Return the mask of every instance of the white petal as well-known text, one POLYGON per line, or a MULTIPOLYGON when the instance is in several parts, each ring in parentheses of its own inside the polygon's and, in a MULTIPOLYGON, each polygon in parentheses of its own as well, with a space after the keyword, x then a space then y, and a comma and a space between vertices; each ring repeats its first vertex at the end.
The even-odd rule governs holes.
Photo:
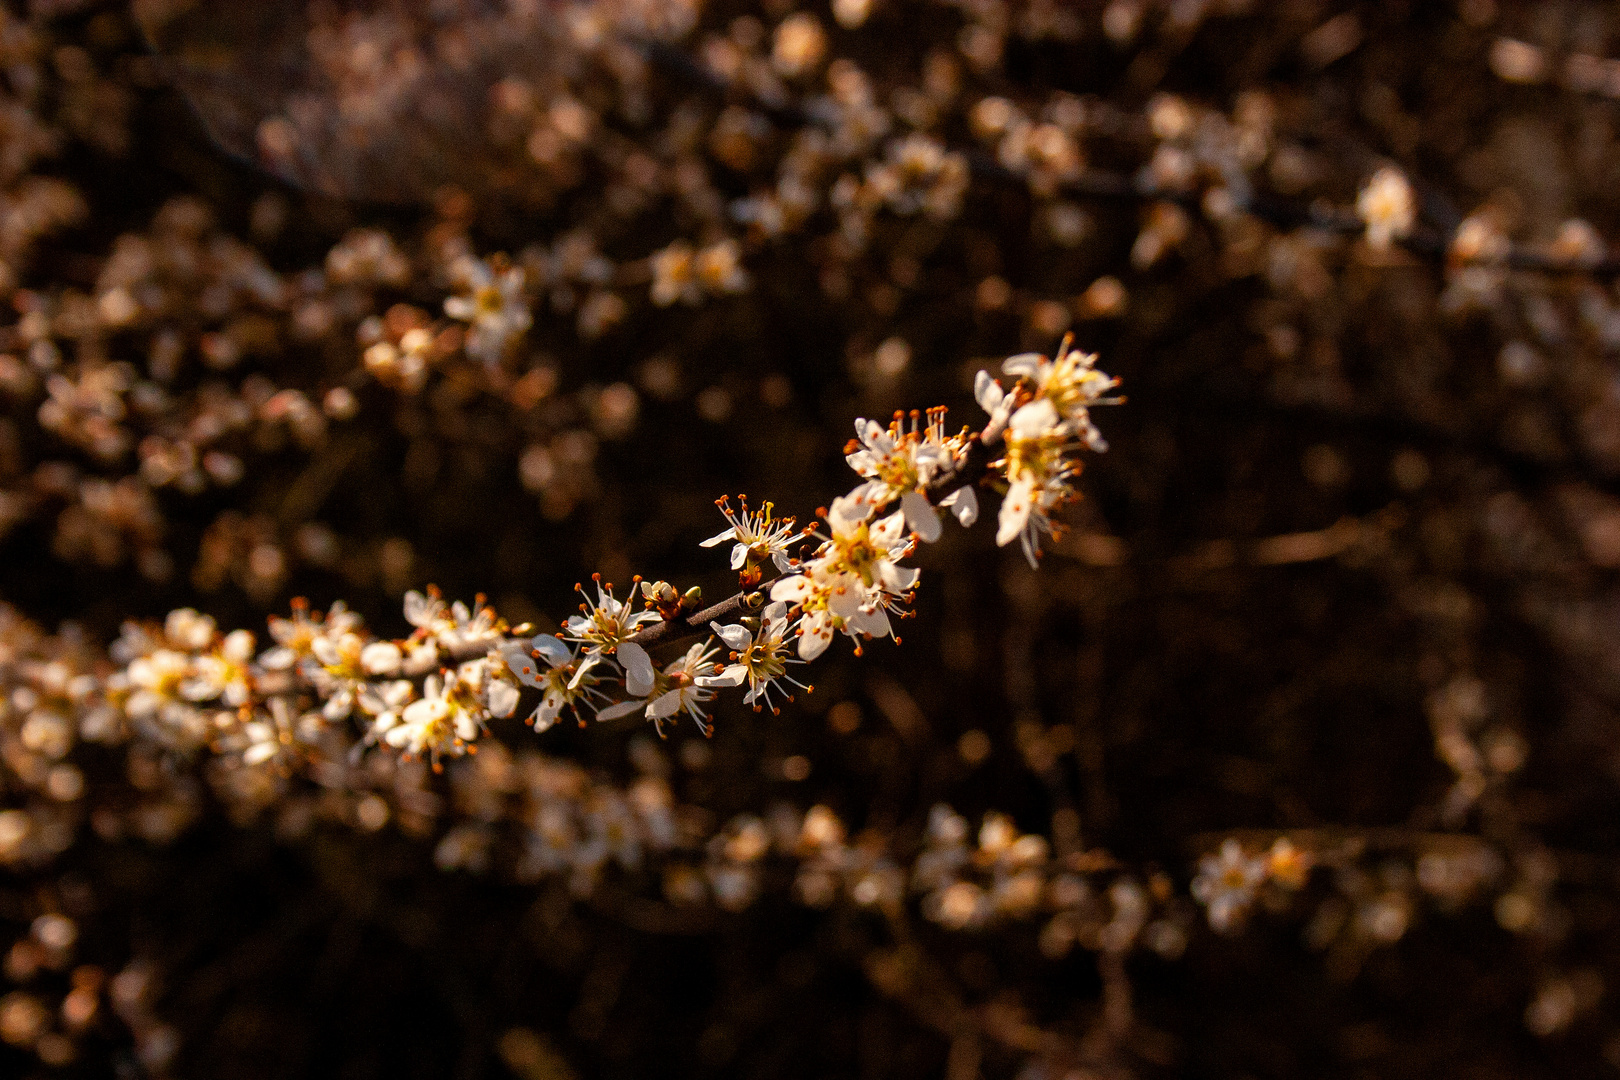
POLYGON ((1060 417, 1049 399, 1041 398, 1024 405, 1014 412, 1009 422, 1010 429, 1020 437, 1028 439, 1041 437, 1056 428, 1060 422, 1060 417))
POLYGON ((387 710, 387 704, 376 688, 370 684, 361 684, 358 690, 358 701, 362 711, 375 715, 387 710))
POLYGON ((1005 374, 1034 377, 1046 362, 1046 357, 1037 353, 1024 353, 1007 358, 1002 365, 1002 369, 1005 374))
POLYGON ((489 712, 494 716, 503 718, 511 716, 518 704, 519 694, 518 688, 502 680, 496 680, 490 684, 487 695, 489 712))
POLYGON ((381 696, 386 706, 391 710, 402 708, 412 700, 415 694, 415 687, 409 680, 401 679, 384 685, 381 689, 381 696))
POLYGON ((852 493, 834 499, 828 511, 827 520, 835 535, 843 535, 852 531, 870 517, 873 508, 869 502, 852 493))
POLYGON ((597 711, 596 717, 597 721, 611 721, 629 715, 646 705, 645 699, 633 699, 617 703, 597 711))
POLYGON ((846 463, 861 476, 871 476, 876 470, 877 459, 870 451, 860 450, 846 455, 846 463))
POLYGON ((714 547, 728 540, 735 539, 735 528, 728 527, 727 529, 701 542, 700 546, 706 548, 714 547))
POLYGON ((711 627, 728 648, 739 652, 745 650, 752 644, 753 635, 746 627, 734 624, 723 626, 717 622, 712 622, 711 627))
POLYGON ((988 413, 994 414, 997 408, 1001 404, 1005 394, 999 383, 988 372, 980 369, 975 380, 974 396, 979 405, 988 413))
POLYGON ((998 517, 998 529, 996 541, 999 546, 1005 546, 1022 533, 1029 519, 1033 496, 1033 480, 1026 477, 1018 480, 1010 488, 1001 505, 998 517))
POLYGON ((829 593, 827 603, 828 610, 833 615, 846 619, 854 616, 863 602, 863 593, 861 588, 851 580, 829 593))
POLYGON ((322 712, 326 719, 330 721, 335 721, 343 719, 351 713, 353 700, 352 690, 342 689, 333 695, 324 705, 322 712))
POLYGON ((886 612, 881 608, 864 608, 848 623, 853 630, 879 638, 892 636, 892 627, 886 612))
POLYGON ((370 675, 391 675, 397 673, 403 661, 403 655, 398 645, 390 641, 378 641, 370 643, 360 652, 360 666, 370 675))
POLYGON ((920 577, 920 571, 916 568, 899 566, 892 562, 884 561, 878 564, 879 578, 884 586, 892 593, 899 593, 907 591, 915 587, 920 577))
POLYGON ((976 493, 972 487, 966 486, 958 489, 941 501, 940 506, 951 511, 963 527, 971 527, 977 520, 979 509, 976 493))
POLYGON ((545 731, 556 722, 565 703, 564 696, 556 691, 548 692, 529 719, 537 732, 545 731))
POLYGON ((924 542, 931 543, 937 541, 941 533, 941 525, 939 517, 924 495, 914 490, 902 496, 901 507, 907 524, 924 542))
POLYGON ((576 689, 584 682, 587 675, 596 665, 602 661, 600 654, 588 654, 579 661, 573 674, 568 681, 567 688, 571 691, 576 689))
POLYGON ((823 652, 832 641, 833 635, 830 619, 825 611, 803 617, 800 624, 802 632, 799 643, 799 652, 801 659, 808 661, 813 660, 823 652))
POLYGON ((810 579, 803 575, 794 575, 778 580, 772 585, 771 594, 772 601, 782 601, 792 604, 800 603, 814 591, 810 579))
POLYGON ((415 626, 422 627, 431 617, 432 612, 427 597, 419 591, 411 590, 406 593, 403 606, 404 614, 407 621, 415 626))
POLYGON ((711 688, 728 688, 741 685, 746 679, 747 669, 744 665, 728 665, 720 674, 699 676, 693 680, 695 686, 706 689, 711 688))
POLYGON ((740 570, 746 562, 749 552, 748 548, 745 544, 739 542, 734 547, 731 553, 730 560, 730 567, 733 571, 740 570))
POLYGON ((553 635, 546 634, 537 636, 530 641, 529 647, 536 652, 552 667, 564 666, 572 660, 572 651, 569 646, 553 635))
POLYGON ((535 657, 531 657, 521 641, 501 641, 501 661, 524 687, 538 687, 539 683, 538 673, 535 669, 535 657))
POLYGON ((643 647, 632 642, 623 642, 618 646, 616 654, 626 673, 625 685, 628 692, 634 697, 645 697, 652 689, 655 679, 653 666, 647 653, 643 647))
POLYGON ((324 635, 318 635, 311 640, 310 645, 311 652, 320 663, 330 666, 339 666, 342 661, 342 655, 335 640, 324 635))
POLYGON ((675 714, 681 707, 682 690, 678 688, 666 692, 654 700, 647 708, 647 715, 654 719, 665 719, 675 714))
POLYGON ((869 530, 869 536, 875 545, 887 549, 897 546, 905 535, 907 528, 905 513, 901 509, 875 523, 869 530))

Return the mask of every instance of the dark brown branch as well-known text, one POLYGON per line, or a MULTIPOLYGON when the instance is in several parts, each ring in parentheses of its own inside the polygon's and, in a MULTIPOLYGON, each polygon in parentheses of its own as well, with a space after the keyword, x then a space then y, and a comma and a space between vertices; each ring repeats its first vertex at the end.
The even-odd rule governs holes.
POLYGON ((646 648, 683 641, 708 632, 709 623, 724 620, 734 620, 759 609, 763 605, 764 595, 761 590, 751 590, 736 594, 721 602, 682 618, 662 621, 638 632, 627 640, 646 648))

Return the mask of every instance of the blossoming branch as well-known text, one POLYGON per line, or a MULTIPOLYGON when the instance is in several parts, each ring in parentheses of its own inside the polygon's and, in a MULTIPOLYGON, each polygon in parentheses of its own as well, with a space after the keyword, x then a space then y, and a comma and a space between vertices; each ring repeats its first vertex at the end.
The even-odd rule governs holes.
POLYGON ((938 540, 946 514, 967 527, 978 518, 980 488, 1001 492, 996 543, 1018 543, 1033 566, 1045 538, 1060 532, 1055 511, 1076 497, 1081 452, 1106 448, 1088 412, 1117 385, 1066 338, 1055 358, 1027 353, 1004 361, 999 379, 981 370, 974 395, 989 417, 979 430, 948 430, 944 408, 898 416, 887 426, 859 419, 845 455, 861 482, 823 509, 811 528, 777 515, 774 505, 718 500, 727 527, 701 545, 728 549, 741 591, 705 609, 697 589, 680 592, 667 582, 636 579, 625 596, 597 577, 582 593, 581 611, 550 634, 509 626, 487 605, 446 604, 434 590, 408 593, 403 612, 414 629, 405 640, 377 640, 341 602, 322 615, 297 602, 290 617, 269 620, 274 646, 261 653, 246 629, 221 635, 212 619, 188 609, 172 612, 162 628, 127 624, 113 655, 125 665, 96 686, 79 687, 80 700, 99 699, 109 734, 131 725, 135 734, 177 751, 211 749, 248 767, 291 767, 321 755, 337 724, 356 722, 350 755, 380 743, 433 763, 475 751, 492 718, 515 715, 525 687, 541 692, 527 722, 541 732, 566 715, 608 721, 641 712, 662 734, 666 723, 687 716, 709 735, 708 710, 719 692, 736 689, 758 711, 810 686, 793 673, 822 654, 840 634, 855 644, 891 636, 918 588, 920 571, 907 563, 919 544, 938 540))

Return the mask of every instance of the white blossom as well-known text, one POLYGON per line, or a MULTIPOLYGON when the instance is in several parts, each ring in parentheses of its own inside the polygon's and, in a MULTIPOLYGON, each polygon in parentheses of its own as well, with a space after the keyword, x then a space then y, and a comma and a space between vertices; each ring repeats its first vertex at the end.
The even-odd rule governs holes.
POLYGON ((1372 248, 1387 249, 1396 241, 1404 238, 1411 233, 1416 221, 1416 201, 1409 181, 1401 170, 1392 166, 1385 166, 1375 172, 1358 194, 1356 210, 1366 227, 1366 241, 1372 248))
POLYGON ((445 299, 444 310, 450 317, 470 324, 466 344, 467 355, 491 366, 498 365, 509 345, 529 329, 532 319, 524 289, 523 267, 503 265, 498 259, 496 265, 464 255, 452 265, 451 273, 464 293, 445 299))
POLYGON ((789 657, 792 629, 786 602, 776 601, 767 606, 759 618, 757 628, 739 624, 725 625, 711 622, 711 627, 731 652, 731 663, 725 667, 722 676, 733 681, 732 685, 748 684, 749 689, 743 701, 758 710, 763 706, 770 706, 774 714, 780 710, 770 704, 770 690, 781 681, 808 690, 807 686, 787 676, 787 664, 803 662, 789 657))
POLYGON ((1072 348, 1072 336, 1065 336, 1055 359, 1033 353, 1021 354, 1007 359, 1002 366, 1003 373, 1026 380, 1032 400, 1021 405, 1019 410, 1039 408, 1044 401, 1055 413, 1055 421, 1050 421, 1042 414, 1042 425, 1054 423, 1080 439, 1087 448, 1099 453, 1107 449, 1106 442, 1090 420, 1089 407, 1095 404, 1111 404, 1116 400, 1104 396, 1118 385, 1118 381, 1094 368, 1098 356, 1072 348))
POLYGON ((908 598, 920 575, 917 569, 899 566, 899 560, 912 553, 902 511, 871 522, 872 505, 850 495, 835 499, 826 516, 830 532, 813 558, 802 564, 799 573, 779 580, 772 586, 771 599, 792 604, 802 612, 799 625, 801 659, 812 660, 825 649, 835 632, 844 632, 858 642, 863 638, 891 636, 893 632, 887 609, 908 598))
POLYGON ((713 689, 740 685, 743 678, 724 673, 723 667, 714 662, 716 651, 711 639, 693 645, 679 658, 667 665, 644 695, 618 703, 600 711, 597 719, 606 720, 621 717, 643 708, 647 717, 655 722, 659 735, 663 734, 663 721, 684 712, 691 716, 705 736, 712 732, 704 706, 713 699, 713 689))
POLYGON ((599 695, 595 689, 598 679, 591 673, 602 658, 598 655, 578 656, 568 644, 553 635, 538 635, 525 645, 516 641, 505 641, 500 648, 500 656, 507 667, 522 684, 545 691, 541 701, 527 721, 537 731, 544 731, 554 724, 564 709, 573 710, 577 718, 579 704, 599 695))
POLYGON ((1228 838, 1223 844, 1218 854, 1201 858, 1198 875, 1190 886, 1193 896, 1206 907, 1210 924, 1215 930, 1224 931, 1234 926, 1254 900, 1256 892, 1265 879, 1267 871, 1266 858, 1247 855, 1237 840, 1228 838))
MULTIPOLYGON (((925 489, 953 473, 960 465, 970 439, 966 430, 947 436, 944 426, 945 408, 935 408, 924 413, 898 414, 887 429, 866 418, 855 421, 857 437, 846 446, 846 462, 867 481, 851 492, 852 497, 881 507, 899 498, 908 527, 927 543, 937 540, 941 531, 939 516, 926 497, 925 489)), ((963 504, 960 488, 946 500, 953 508, 963 504)), ((976 501, 969 510, 956 512, 976 516, 976 501)))
POLYGON ((728 523, 727 529, 701 542, 700 547, 711 548, 728 541, 735 541, 730 556, 731 570, 739 571, 752 562, 756 567, 769 560, 780 572, 787 572, 792 566, 789 550, 804 534, 795 527, 795 518, 774 518, 774 505, 767 501, 759 512, 750 510, 745 496, 741 496, 741 510, 733 511, 727 496, 715 502, 728 523))
POLYGON ((426 757, 437 767, 442 756, 460 756, 479 735, 482 727, 482 716, 462 695, 459 679, 444 680, 440 675, 429 675, 421 697, 404 708, 397 725, 390 728, 382 737, 387 743, 414 756, 426 757))
POLYGON ((599 656, 612 652, 621 642, 625 642, 644 626, 661 621, 656 611, 644 609, 639 612, 631 611, 635 593, 623 602, 614 597, 611 585, 603 585, 598 575, 596 582, 596 599, 592 599, 582 586, 578 588, 585 601, 580 607, 581 614, 569 617, 564 623, 562 637, 566 640, 586 645, 588 654, 599 656))

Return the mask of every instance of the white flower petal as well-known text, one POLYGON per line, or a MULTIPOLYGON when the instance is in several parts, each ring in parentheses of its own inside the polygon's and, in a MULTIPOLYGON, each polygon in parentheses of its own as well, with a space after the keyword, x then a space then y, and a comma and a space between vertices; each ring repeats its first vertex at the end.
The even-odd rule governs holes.
POLYGON ((831 614, 846 619, 853 617, 863 603, 863 591, 856 585, 846 581, 839 587, 830 592, 827 599, 827 608, 831 614))
POLYGON ((529 722, 537 732, 542 732, 553 726, 565 704, 565 697, 555 690, 547 693, 540 704, 531 716, 529 722))
POLYGON ((799 641, 799 653, 802 660, 812 661, 823 652, 832 641, 833 633, 830 617, 823 611, 807 615, 800 622, 801 635, 799 641))
POLYGON ((717 622, 712 622, 711 627, 728 648, 739 652, 745 650, 752 644, 753 635, 746 627, 734 624, 723 626, 717 622))
POLYGON ((1007 358, 1002 365, 1002 371, 1009 375, 1035 377, 1047 361, 1046 357, 1037 353, 1024 353, 1007 358))
POLYGON ((1001 404, 1005 394, 998 381, 991 376, 988 371, 980 370, 975 379, 974 395, 977 402, 986 412, 993 415, 1001 404))
POLYGON ((647 715, 653 719, 665 719, 675 714, 681 708, 682 691, 678 688, 669 691, 654 699, 647 709, 647 715))
POLYGON ((907 526, 925 542, 930 543, 937 541, 941 533, 941 523, 938 515, 925 496, 919 492, 911 491, 902 496, 901 507, 907 526))
POLYGON ((597 721, 611 721, 631 714, 646 705, 646 701, 642 699, 634 699, 620 702, 597 711, 596 717, 597 721))
POLYGON ((828 511, 827 520, 834 534, 842 536, 851 532, 870 517, 873 509, 871 503, 853 494, 834 498, 828 511))
POLYGON ((782 601, 792 604, 800 603, 813 592, 813 586, 809 578, 803 575, 794 575, 779 580, 772 584, 771 595, 772 601, 782 601))
POLYGON ((583 684, 588 674, 603 658, 598 654, 587 654, 579 662, 568 682, 567 689, 571 691, 576 689, 583 684))
POLYGON ((1028 522, 1033 503, 1034 481, 1026 475, 1013 483, 1002 502, 998 517, 998 530, 996 540, 998 546, 1005 546, 1022 533, 1028 522))
POLYGON ((377 641, 369 644, 360 652, 360 666, 370 675, 391 675, 397 673, 403 661, 403 654, 398 645, 390 641, 377 641))
POLYGON ((907 532, 907 526, 904 511, 901 510, 887 516, 873 524, 868 531, 873 544, 881 548, 890 549, 900 545, 907 532))
POLYGON ((886 589, 892 593, 905 592, 915 587, 920 577, 920 571, 916 568, 898 566, 891 562, 881 562, 879 566, 879 578, 886 589))
POLYGON ((885 611, 881 608, 862 608, 849 622, 849 629, 859 633, 866 634, 880 638, 892 636, 892 626, 885 611))
POLYGON ((728 688, 741 685, 746 680, 747 668, 743 665, 728 665, 720 674, 698 676, 693 681, 694 685, 700 688, 728 688))
POLYGON ((519 702, 519 689, 501 679, 490 682, 487 694, 488 708, 492 715, 503 718, 511 716, 519 702))
POLYGON ((1059 425, 1060 417, 1050 400, 1041 398, 1022 406, 1013 413, 1009 422, 1009 429, 1019 437, 1027 439, 1039 438, 1049 433, 1059 425))
POLYGON ((643 647, 632 642, 623 642, 618 646, 616 654, 626 673, 625 683, 627 692, 636 697, 645 697, 652 689, 655 679, 654 669, 649 656, 643 647))
POLYGON ((971 527, 977 520, 979 509, 976 493, 972 487, 965 486, 953 492, 940 502, 940 506, 951 511, 963 527, 971 527))
POLYGON ((564 666, 572 660, 573 656, 571 648, 555 636, 547 634, 537 636, 530 641, 529 646, 533 651, 539 653, 549 666, 554 667, 564 666))
POLYGON ((426 627, 436 613, 439 605, 436 601, 431 601, 422 593, 412 589, 405 595, 403 608, 406 621, 416 627, 426 627))

